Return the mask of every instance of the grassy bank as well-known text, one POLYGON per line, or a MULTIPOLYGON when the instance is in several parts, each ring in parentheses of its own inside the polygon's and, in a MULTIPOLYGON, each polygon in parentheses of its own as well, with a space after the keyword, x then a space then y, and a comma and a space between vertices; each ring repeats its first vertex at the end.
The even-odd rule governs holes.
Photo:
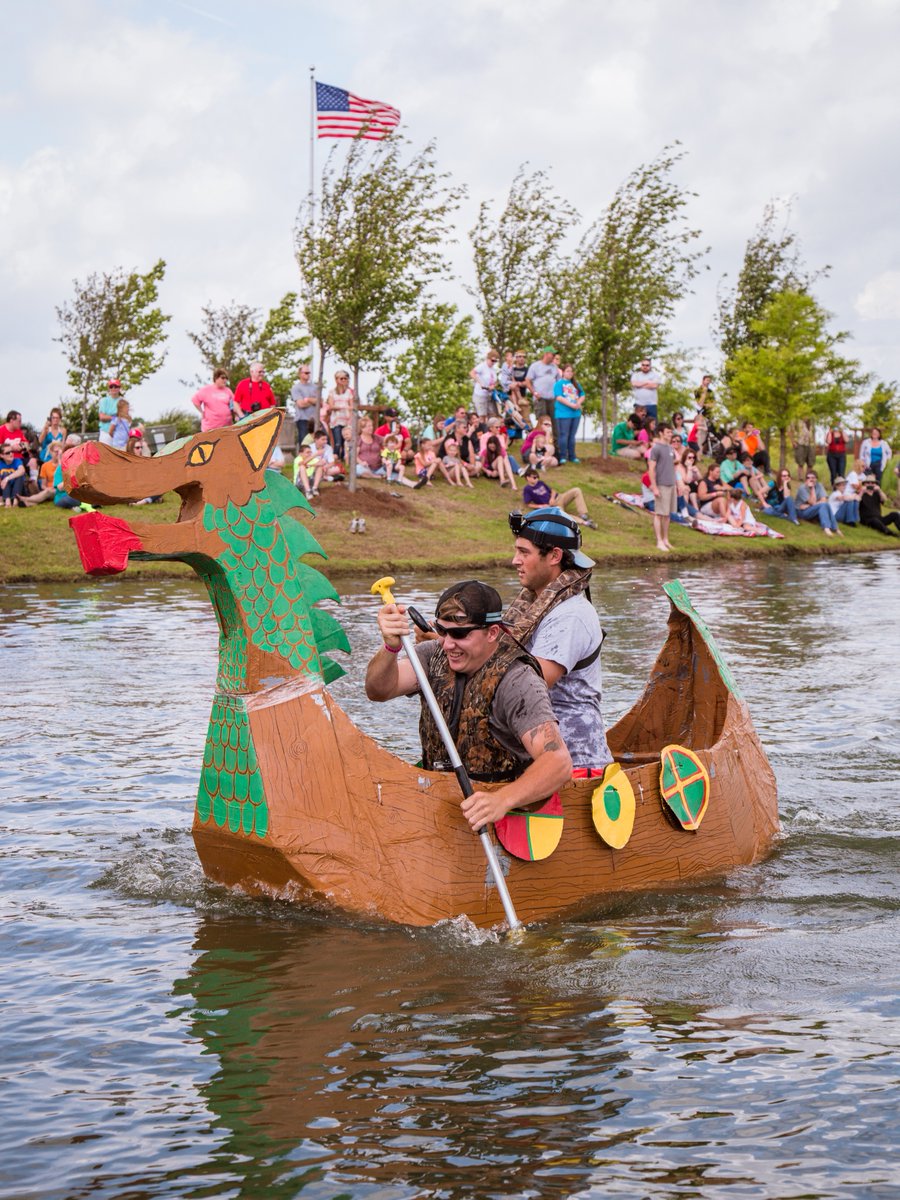
MULTIPOLYGON (((521 491, 514 495, 492 482, 476 480, 474 490, 449 488, 442 480, 420 491, 388 487, 381 482, 363 481, 354 495, 341 485, 326 487, 316 504, 317 515, 310 527, 329 557, 326 573, 330 576, 408 571, 474 569, 507 564, 512 553, 506 514, 520 503, 521 491), (348 527, 354 513, 366 517, 367 533, 352 535, 348 527)), ((596 444, 580 446, 584 461, 549 472, 548 481, 560 491, 577 484, 582 488, 598 531, 585 530, 584 550, 601 563, 658 561, 650 517, 609 502, 606 497, 617 491, 639 492, 639 466, 617 459, 603 464, 596 444)), ((0 583, 79 580, 84 576, 65 512, 49 503, 30 509, 0 509, 0 583)), ((671 538, 676 550, 667 557, 683 561, 720 560, 898 550, 900 541, 865 529, 843 529, 844 538, 826 538, 816 522, 797 526, 775 519, 769 525, 786 535, 784 540, 710 537, 673 524, 671 538)), ((141 507, 115 506, 104 510, 131 522, 175 522, 180 501, 171 495, 162 504, 141 507)), ((190 571, 178 563, 133 563, 128 575, 174 575, 190 571)), ((827 480, 827 470, 821 461, 818 473, 827 480)))

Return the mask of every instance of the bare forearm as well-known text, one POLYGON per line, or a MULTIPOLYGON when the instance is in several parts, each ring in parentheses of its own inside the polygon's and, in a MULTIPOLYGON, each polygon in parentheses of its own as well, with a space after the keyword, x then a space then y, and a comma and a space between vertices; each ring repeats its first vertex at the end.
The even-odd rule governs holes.
POLYGON ((374 701, 384 701, 392 698, 398 694, 399 684, 399 654, 383 648, 376 653, 368 664, 365 681, 365 690, 367 698, 374 701))

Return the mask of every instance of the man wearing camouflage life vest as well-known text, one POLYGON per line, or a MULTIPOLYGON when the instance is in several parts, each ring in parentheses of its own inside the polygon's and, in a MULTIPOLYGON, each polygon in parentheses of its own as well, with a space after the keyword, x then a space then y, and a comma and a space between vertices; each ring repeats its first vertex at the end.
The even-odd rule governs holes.
POLYGON ((599 658, 603 635, 598 616, 588 596, 593 561, 581 551, 581 528, 558 507, 548 506, 526 514, 510 513, 509 523, 516 540, 513 561, 523 588, 504 615, 503 623, 537 660, 550 692, 550 702, 577 772, 600 771, 613 760, 606 739, 601 703, 601 674, 599 658))
MULTIPOLYGON (((439 638, 415 646, 471 781, 502 784, 496 791, 476 791, 462 802, 463 813, 474 830, 498 820, 511 810, 549 797, 571 777, 571 760, 560 733, 537 662, 501 628, 502 603, 499 594, 486 584, 472 580, 454 584, 439 597, 433 627, 439 638)), ((404 605, 386 604, 378 612, 378 622, 384 645, 368 664, 365 687, 369 700, 384 701, 419 691, 412 663, 400 659, 401 639, 411 632, 404 605)), ((420 722, 424 767, 436 770, 451 770, 447 752, 427 706, 423 701, 420 722)))

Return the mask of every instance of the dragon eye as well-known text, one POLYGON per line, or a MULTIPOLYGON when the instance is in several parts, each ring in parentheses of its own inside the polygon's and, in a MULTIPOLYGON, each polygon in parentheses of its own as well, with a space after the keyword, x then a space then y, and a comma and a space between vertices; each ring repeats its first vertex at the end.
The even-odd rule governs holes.
POLYGON ((191 452, 187 464, 193 466, 204 465, 211 459, 216 443, 210 442, 197 444, 191 452))

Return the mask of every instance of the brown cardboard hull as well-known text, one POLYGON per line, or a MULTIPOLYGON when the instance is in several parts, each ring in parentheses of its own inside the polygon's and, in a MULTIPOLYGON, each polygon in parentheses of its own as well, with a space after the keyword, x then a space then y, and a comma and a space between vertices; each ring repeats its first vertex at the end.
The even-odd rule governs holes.
MULTIPOLYGON (((250 722, 269 807, 269 831, 264 843, 195 819, 193 835, 205 871, 212 879, 247 892, 337 908, 351 914, 420 926, 465 914, 476 926, 489 927, 505 920, 499 898, 489 879, 482 848, 460 814, 458 787, 454 776, 424 771, 404 762, 360 731, 326 691, 315 691, 251 709, 250 722)), ((561 841, 551 857, 534 863, 511 858, 498 846, 517 913, 525 923, 585 912, 609 894, 692 883, 756 861, 769 849, 778 827, 775 780, 748 713, 701 622, 673 604, 668 638, 639 702, 609 731, 610 747, 632 783, 636 802, 635 830, 625 848, 613 851, 599 838, 592 821, 591 798, 598 781, 574 781, 562 793, 565 820, 561 841), (691 833, 672 824, 660 799, 659 752, 670 742, 695 750, 711 776, 709 805, 699 830, 691 833)))

